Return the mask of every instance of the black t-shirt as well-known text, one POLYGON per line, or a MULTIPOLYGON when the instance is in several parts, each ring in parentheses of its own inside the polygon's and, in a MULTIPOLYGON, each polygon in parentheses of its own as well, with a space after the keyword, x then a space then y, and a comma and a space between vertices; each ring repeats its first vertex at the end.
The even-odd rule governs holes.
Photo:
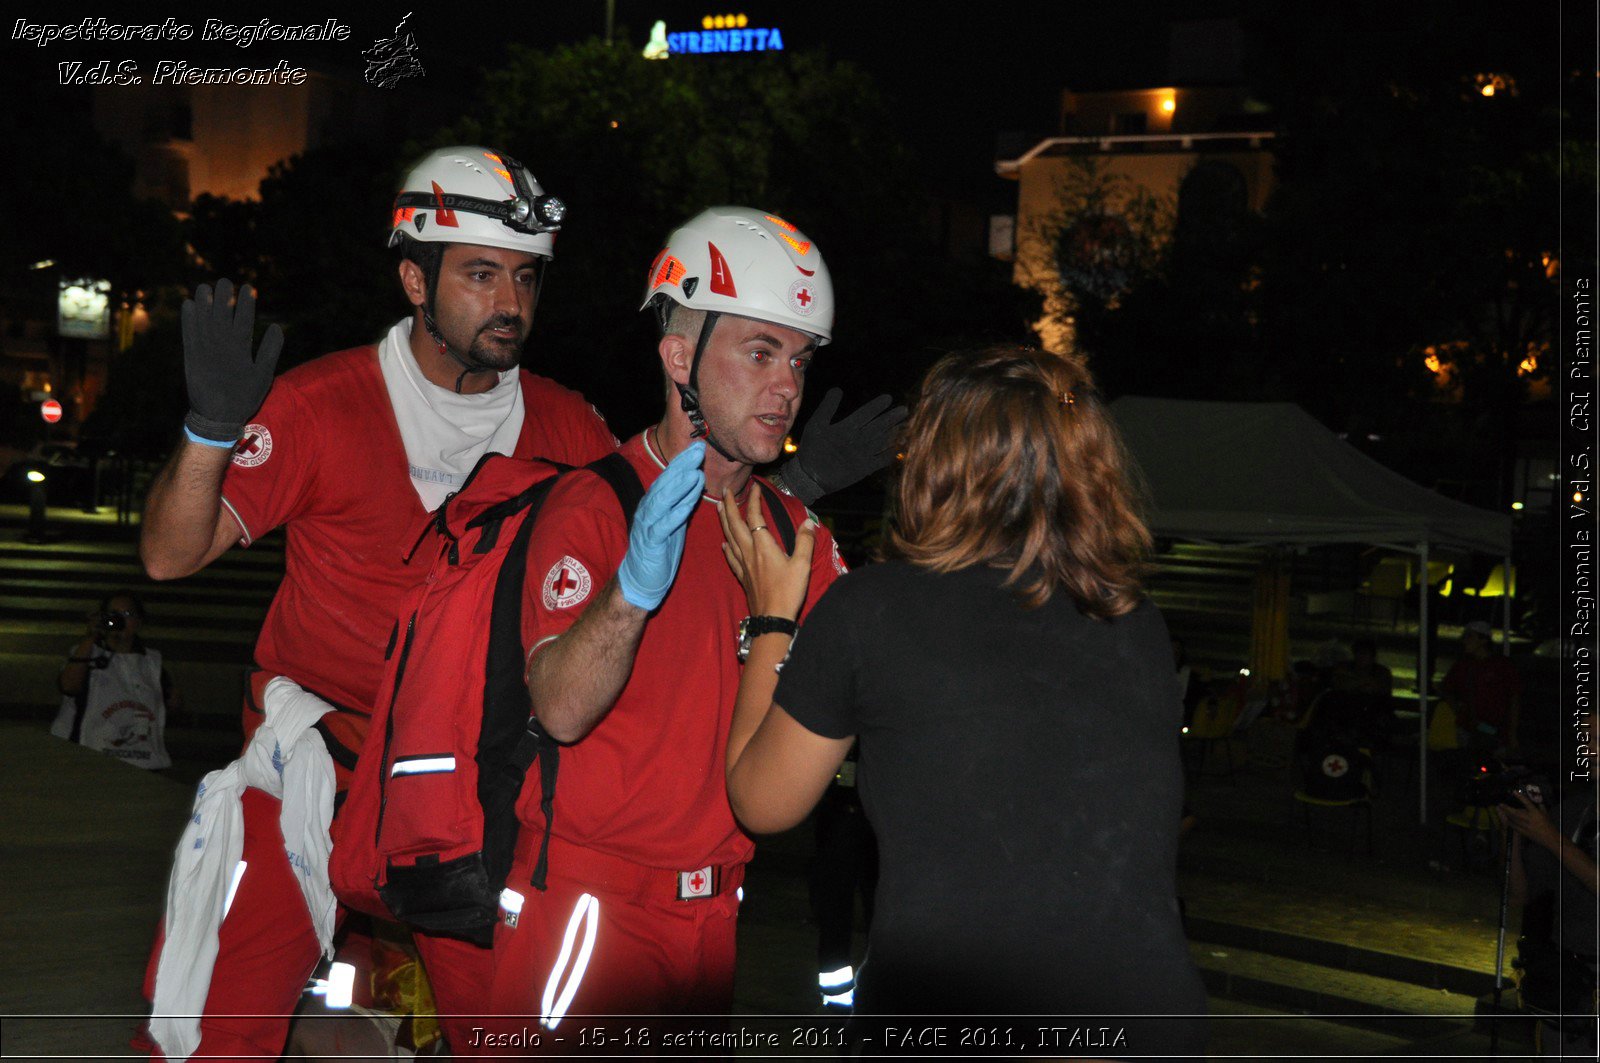
MULTIPOLYGON (((802 626, 774 699, 802 725, 824 737, 860 736, 859 791, 880 843, 881 872, 868 955, 856 989, 857 1013, 1068 1014, 1201 1014, 1205 994, 1189 956, 1175 903, 1176 850, 1183 795, 1178 726, 1181 717, 1166 626, 1152 603, 1110 622, 1088 618, 1063 593, 1030 610, 1002 585, 1004 573, 983 565, 940 575, 899 561, 851 572, 826 593, 802 626)), ((1197 1021, 1173 1025, 1150 1051, 1197 1050, 1204 1036, 1197 1021)))

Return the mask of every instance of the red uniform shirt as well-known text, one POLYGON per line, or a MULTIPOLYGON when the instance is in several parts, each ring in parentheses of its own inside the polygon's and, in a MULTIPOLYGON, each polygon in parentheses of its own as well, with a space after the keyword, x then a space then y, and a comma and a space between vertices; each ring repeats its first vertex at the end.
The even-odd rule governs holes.
POLYGON ((1442 689, 1452 700, 1457 711, 1458 725, 1469 729, 1480 723, 1503 729, 1509 721, 1512 703, 1520 693, 1520 677, 1510 659, 1502 654, 1492 653, 1483 659, 1465 655, 1456 661, 1442 682, 1442 689))
MULTIPOLYGON (((609 712, 589 734, 561 752, 552 834, 574 844, 650 867, 679 871, 748 861, 754 845, 735 823, 725 791, 725 748, 741 670, 736 654, 737 624, 749 613, 745 593, 722 555, 723 534, 713 500, 703 498, 691 516, 683 558, 668 596, 646 625, 628 683, 609 712)), ((627 548, 627 533, 613 491, 595 475, 581 472, 561 480, 546 501, 530 541, 523 625, 525 648, 565 632, 615 573, 627 548)), ((806 610, 843 569, 834 541, 826 529, 818 527, 806 610)), ((641 434, 621 448, 647 489, 664 467, 641 434)), ((536 787, 527 787, 520 808, 528 840, 544 831, 536 787)), ((807 518, 803 503, 783 496, 796 528, 807 518)))
MULTIPOLYGON (((334 353, 289 371, 276 380, 263 406, 245 430, 223 485, 224 502, 239 520, 245 545, 281 524, 287 526, 285 574, 263 626, 255 652, 256 665, 360 713, 369 714, 381 678, 384 651, 404 592, 421 575, 402 560, 425 519, 425 510, 410 480, 408 463, 374 346, 334 353)), ((613 450, 617 444, 596 410, 577 393, 524 371, 520 376, 526 413, 515 457, 539 456, 573 464, 587 463, 613 450)))

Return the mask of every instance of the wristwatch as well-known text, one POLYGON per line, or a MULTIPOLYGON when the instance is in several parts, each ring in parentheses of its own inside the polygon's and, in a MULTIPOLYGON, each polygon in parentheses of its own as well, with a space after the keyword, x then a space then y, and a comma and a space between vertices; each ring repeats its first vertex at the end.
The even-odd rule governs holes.
POLYGON ((798 625, 797 620, 773 616, 749 616, 741 619, 738 630, 737 657, 741 664, 747 660, 754 638, 765 634, 782 632, 792 637, 797 633, 798 625))

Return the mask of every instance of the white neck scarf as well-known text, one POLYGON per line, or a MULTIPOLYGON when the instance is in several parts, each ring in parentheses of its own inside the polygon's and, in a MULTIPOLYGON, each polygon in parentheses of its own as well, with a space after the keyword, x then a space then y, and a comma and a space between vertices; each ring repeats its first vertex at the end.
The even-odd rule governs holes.
POLYGON ((517 368, 501 372, 494 387, 485 393, 466 395, 433 384, 424 377, 410 348, 411 320, 403 318, 390 329, 379 345, 379 362, 406 454, 412 484, 426 510, 434 511, 450 492, 457 490, 482 456, 491 451, 507 455, 514 451, 526 413, 517 368))

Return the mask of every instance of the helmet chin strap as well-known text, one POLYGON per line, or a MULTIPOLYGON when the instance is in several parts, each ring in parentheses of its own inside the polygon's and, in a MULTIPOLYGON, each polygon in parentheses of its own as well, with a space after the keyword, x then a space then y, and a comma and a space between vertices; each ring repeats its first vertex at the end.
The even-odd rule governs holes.
MULTIPOLYGON (((463 368, 454 385, 454 393, 461 394, 464 381, 471 374, 498 371, 494 366, 485 364, 459 354, 447 343, 437 326, 432 313, 436 297, 438 280, 438 269, 434 268, 428 277, 427 299, 422 309, 425 328, 438 346, 440 353, 448 356, 463 368)), ((542 293, 543 269, 539 268, 535 289, 535 301, 542 293)))
POLYGON ((444 339, 438 329, 429 309, 425 308, 422 313, 425 327, 438 346, 440 353, 448 356, 463 368, 454 385, 454 391, 458 394, 462 393, 462 386, 468 375, 490 371, 494 368, 463 357, 454 350, 444 339))
POLYGON ((679 394, 681 407, 690 422, 691 439, 704 438, 708 445, 728 461, 738 464, 743 464, 725 449, 714 437, 701 407, 697 384, 699 364, 720 314, 714 311, 707 311, 693 356, 688 384, 674 384, 679 394))
POLYGON ((441 354, 447 355, 463 368, 456 380, 453 389, 457 394, 462 394, 462 385, 468 375, 488 371, 492 367, 468 360, 459 354, 447 343, 437 326, 432 313, 436 298, 440 270, 437 261, 427 274, 427 285, 426 300, 422 308, 424 326, 437 345, 441 354))

